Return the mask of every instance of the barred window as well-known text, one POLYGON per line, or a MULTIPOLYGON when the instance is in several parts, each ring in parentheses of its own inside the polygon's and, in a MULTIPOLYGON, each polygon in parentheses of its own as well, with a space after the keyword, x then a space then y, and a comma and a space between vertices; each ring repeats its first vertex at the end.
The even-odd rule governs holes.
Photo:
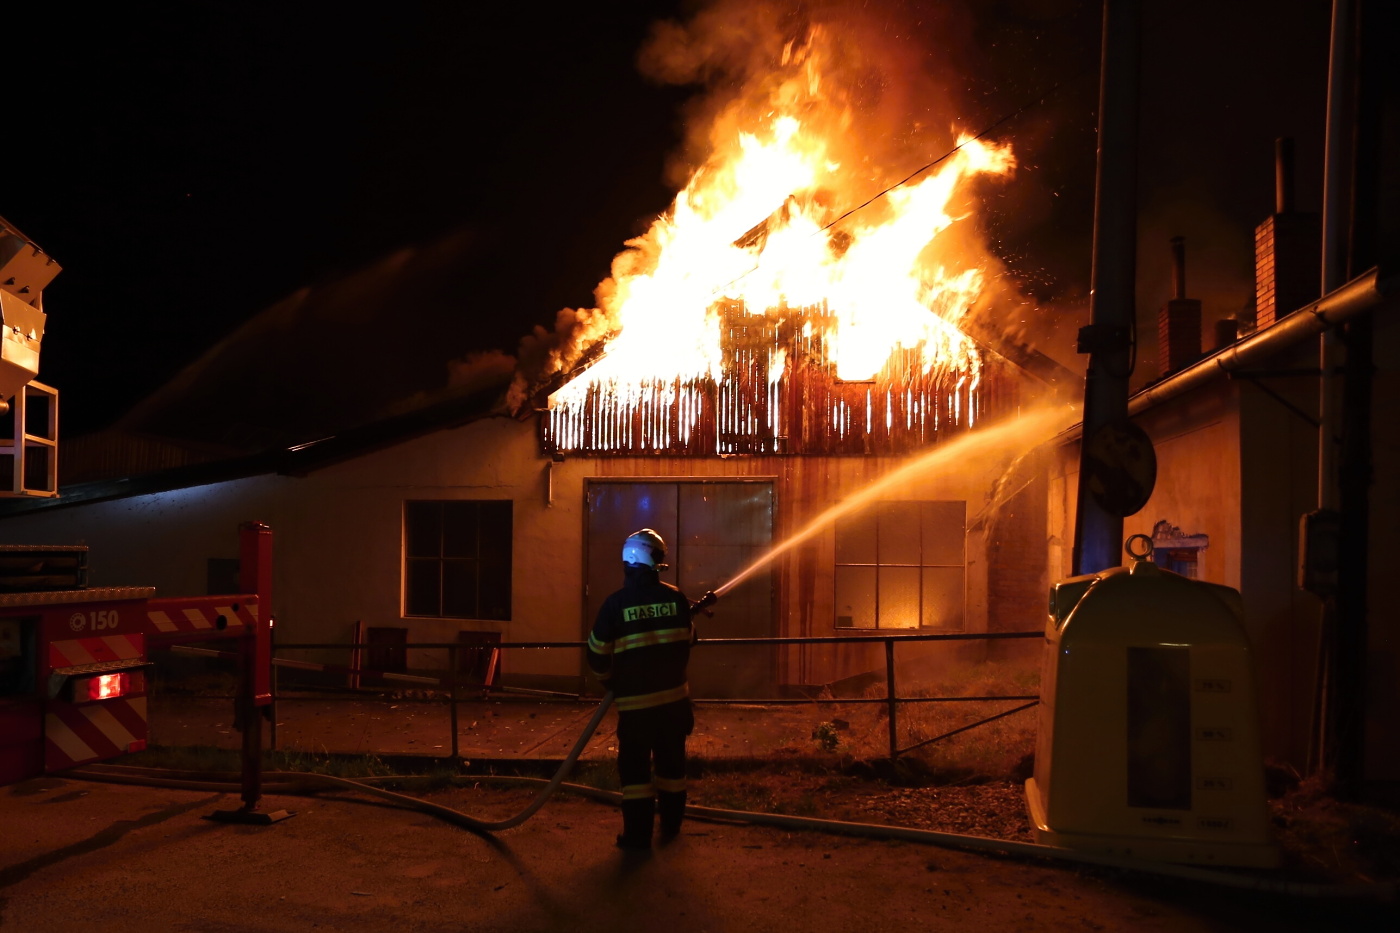
POLYGON ((906 501, 881 503, 839 520, 836 526, 835 594, 836 624, 839 628, 880 629, 934 628, 960 631, 964 626, 965 501, 906 501))
POLYGON ((508 500, 411 500, 404 503, 403 524, 404 578, 404 614, 410 616, 494 620, 508 620, 511 615, 512 501, 508 500))

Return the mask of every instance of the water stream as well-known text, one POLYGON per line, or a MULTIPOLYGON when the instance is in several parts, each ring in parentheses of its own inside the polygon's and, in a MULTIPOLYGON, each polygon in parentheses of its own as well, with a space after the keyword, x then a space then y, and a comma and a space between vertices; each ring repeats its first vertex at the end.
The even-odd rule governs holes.
POLYGON ((714 590, 715 596, 721 596, 792 548, 807 540, 841 517, 858 510, 878 499, 889 490, 913 481, 928 472, 940 469, 957 468, 958 461, 985 457, 1002 450, 1023 453, 1048 440, 1078 421, 1082 414, 1077 406, 1062 406, 1033 411, 991 426, 978 428, 936 447, 834 504, 814 518, 800 530, 779 543, 714 590))

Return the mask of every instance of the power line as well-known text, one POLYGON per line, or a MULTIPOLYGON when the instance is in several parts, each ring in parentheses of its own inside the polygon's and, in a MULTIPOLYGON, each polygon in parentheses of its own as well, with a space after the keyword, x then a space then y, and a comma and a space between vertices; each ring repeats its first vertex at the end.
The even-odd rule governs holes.
POLYGON ((852 208, 822 227, 820 232, 824 232, 849 217, 887 195, 892 191, 907 184, 915 178, 946 160, 958 152, 969 143, 985 137, 1001 125, 1048 99, 1062 88, 1074 82, 1092 71, 1086 68, 1067 79, 1056 84, 1038 97, 1028 101, 1020 107, 1003 116, 973 136, 969 137, 938 158, 917 169, 903 179, 889 186, 871 197, 861 204, 852 208))
MULTIPOLYGON (((1071 76, 1057 83, 1038 96, 1029 100, 1014 110, 1009 112, 934 160, 920 167, 901 180, 890 185, 813 232, 813 236, 823 233, 887 195, 892 191, 905 185, 920 175, 951 157, 969 143, 982 139, 1000 126, 1047 100, 1063 88, 1096 71, 1096 67, 1083 69, 1071 76)), ((713 290, 712 294, 724 293, 734 284, 758 270, 760 266, 756 265, 713 290)))

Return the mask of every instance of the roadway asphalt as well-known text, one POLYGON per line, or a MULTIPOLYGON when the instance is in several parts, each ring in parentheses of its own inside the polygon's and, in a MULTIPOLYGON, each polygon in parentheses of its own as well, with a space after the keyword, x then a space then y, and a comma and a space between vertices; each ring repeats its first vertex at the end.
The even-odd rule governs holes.
MULTIPOLYGON (((1336 904, 1316 905, 1123 874, 894 842, 728 823, 689 821, 679 840, 644 857, 625 855, 610 845, 620 820, 610 805, 561 793, 522 826, 491 836, 464 831, 419 811, 400 809, 353 792, 263 797, 262 811, 293 810, 295 817, 267 826, 227 825, 200 817, 239 806, 236 794, 99 783, 70 776, 43 777, 0 789, 0 929, 22 931, 302 931, 651 931, 799 930, 807 932, 877 929, 1075 931, 1309 930, 1394 928, 1395 914, 1336 904)), ((277 709, 279 747, 318 752, 445 757, 451 745, 450 716, 442 703, 306 697, 282 700, 277 709)), ((459 755, 467 759, 561 758, 596 707, 549 701, 472 699, 458 707, 459 755)), ((803 706, 701 707, 691 750, 700 758, 789 756, 813 748, 812 723, 845 714, 867 729, 880 725, 875 707, 828 708, 803 706)), ((152 702, 150 735, 155 743, 237 746, 229 699, 171 697, 152 702)), ((524 809, 534 791, 478 786, 433 791, 427 799, 483 819, 499 819, 524 809)), ((589 744, 584 759, 612 759, 615 718, 610 714, 589 744)))
MULTIPOLYGON (((620 822, 614 807, 561 794, 521 827, 490 836, 463 831, 417 810, 389 807, 349 791, 309 797, 267 796, 263 808, 295 811, 294 817, 266 826, 231 825, 201 819, 214 810, 236 807, 236 796, 202 791, 116 785, 48 776, 0 789, 0 929, 29 933, 191 931, 202 933, 279 933, 283 931, 664 931, 668 933, 755 931, 959 930, 1082 933, 1085 929, 1176 933, 1247 930, 1394 929, 1395 913, 1351 905, 1317 904, 932 847, 745 825, 688 821, 678 840, 649 854, 622 853, 609 843, 620 822)), ((521 810, 533 792, 470 787, 433 793, 430 800, 482 818, 501 818, 521 810)))

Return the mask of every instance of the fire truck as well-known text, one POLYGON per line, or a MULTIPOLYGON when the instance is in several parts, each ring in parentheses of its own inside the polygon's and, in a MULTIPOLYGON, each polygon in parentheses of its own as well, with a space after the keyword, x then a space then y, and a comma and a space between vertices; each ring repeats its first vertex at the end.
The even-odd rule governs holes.
MULTIPOLYGON (((86 546, 0 545, 0 786, 83 764, 102 761, 144 749, 148 740, 148 689, 151 652, 159 647, 215 639, 234 641, 241 671, 235 721, 243 731, 243 813, 255 812, 260 789, 262 721, 270 710, 272 532, 265 524, 247 523, 240 530, 239 595, 157 598, 152 586, 89 587, 86 546)), ((35 381, 45 320, 41 294, 60 266, 0 217, 0 417, 10 418, 12 429, 0 442, 0 496, 57 496, 58 392, 35 381)))

